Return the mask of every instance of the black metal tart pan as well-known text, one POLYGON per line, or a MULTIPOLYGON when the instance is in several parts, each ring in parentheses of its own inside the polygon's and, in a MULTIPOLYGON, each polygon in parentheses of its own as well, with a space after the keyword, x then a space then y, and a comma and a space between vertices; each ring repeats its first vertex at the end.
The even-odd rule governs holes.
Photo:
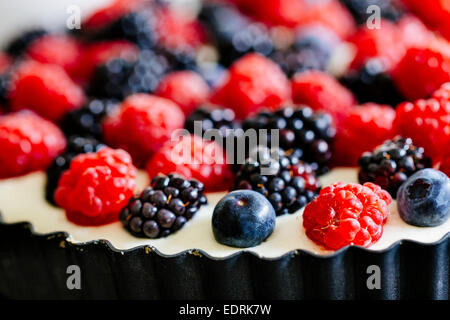
POLYGON ((248 252, 242 252, 223 259, 214 258, 199 250, 185 251, 173 256, 167 256, 148 246, 137 247, 126 251, 116 250, 106 239, 78 244, 74 244, 67 240, 68 234, 63 232, 41 235, 35 234, 30 223, 5 224, 0 221, 0 296, 16 299, 442 299, 449 300, 450 264, 450 233, 434 244, 423 244, 412 241, 399 241, 384 251, 373 251, 358 247, 348 247, 328 256, 319 256, 300 250, 291 252, 275 259, 265 259, 248 252), (81 290, 67 288, 67 280, 69 276, 66 269, 71 265, 79 265, 81 273, 81 290), (369 276, 368 267, 374 265, 380 268, 380 289, 369 289, 367 283, 369 276))

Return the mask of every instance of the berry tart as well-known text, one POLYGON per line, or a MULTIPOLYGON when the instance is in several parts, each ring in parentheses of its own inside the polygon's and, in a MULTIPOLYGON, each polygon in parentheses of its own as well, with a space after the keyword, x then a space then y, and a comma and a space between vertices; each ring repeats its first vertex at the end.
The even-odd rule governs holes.
POLYGON ((425 8, 412 1, 301 1, 267 0, 257 4, 247 1, 208 1, 189 11, 175 1, 114 0, 84 16, 79 30, 31 29, 10 40, 0 52, 0 149, 0 242, 0 295, 12 298, 119 298, 330 299, 397 299, 414 298, 449 299, 450 219, 450 46, 447 19, 433 20, 430 16, 449 17, 450 9, 439 5, 425 8), (375 4, 383 9, 379 30, 366 26, 366 7, 375 4), (74 265, 81 271, 81 289, 68 289, 67 270, 74 265), (372 285, 370 276, 380 279, 372 285))

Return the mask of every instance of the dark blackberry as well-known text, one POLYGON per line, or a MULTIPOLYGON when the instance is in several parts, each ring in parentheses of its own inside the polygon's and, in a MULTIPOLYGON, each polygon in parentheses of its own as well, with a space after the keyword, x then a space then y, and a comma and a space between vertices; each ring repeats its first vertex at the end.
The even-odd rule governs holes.
POLYGON ((46 198, 49 203, 55 204, 54 199, 54 193, 58 185, 59 179, 63 172, 70 167, 70 163, 73 158, 79 154, 91 152, 95 152, 105 146, 99 142, 99 141, 93 138, 89 138, 77 136, 71 136, 68 140, 66 152, 56 158, 46 172, 47 176, 46 189, 46 198))
MULTIPOLYGON (((244 131, 250 129, 260 130, 263 129, 279 129, 279 147, 285 150, 289 150, 294 149, 302 155, 301 159, 310 165, 319 174, 325 173, 327 170, 326 166, 331 157, 331 151, 330 144, 335 135, 335 129, 332 123, 332 119, 329 114, 320 112, 314 112, 311 108, 304 106, 288 106, 274 112, 261 112, 255 118, 247 119, 243 124, 244 131)), ((269 130, 267 138, 269 145, 271 142, 270 140, 271 136, 269 130)))
POLYGON ((10 75, 7 73, 0 75, 0 105, 4 107, 5 107, 8 105, 9 101, 8 97, 10 88, 10 75))
POLYGON ((386 104, 395 107, 401 102, 406 100, 398 90, 383 64, 379 59, 374 58, 367 61, 361 69, 357 71, 352 71, 340 79, 340 82, 354 93, 360 103, 374 102, 380 104, 386 104))
POLYGON ((94 73, 87 90, 91 96, 103 98, 111 98, 122 99, 131 94, 140 92, 149 93, 154 91, 163 75, 167 73, 170 69, 169 62, 165 56, 153 51, 145 50, 140 53, 139 58, 135 61, 130 61, 120 58, 110 60, 104 64, 99 66, 94 73))
POLYGON ((206 197, 204 195, 204 188, 203 184, 195 180, 186 180, 180 176, 175 174, 171 174, 167 176, 158 176, 152 179, 151 186, 144 189, 139 196, 133 197, 129 202, 127 206, 122 209, 119 217, 121 222, 128 231, 137 237, 158 238, 165 237, 177 231, 183 227, 185 223, 191 219, 201 206, 207 203, 206 197))
POLYGON ((320 190, 320 185, 311 167, 307 164, 300 161, 296 155, 287 153, 280 150, 270 152, 267 148, 259 147, 255 150, 250 152, 250 156, 242 166, 236 177, 235 184, 233 190, 243 190, 241 189, 253 190, 262 194, 270 201, 276 212, 277 216, 289 213, 294 213, 313 200, 318 194, 320 190))
POLYGON ((380 9, 380 13, 383 18, 396 22, 402 17, 404 13, 404 9, 400 1, 396 0, 340 0, 349 10, 359 25, 366 23, 373 12, 367 13, 367 9, 372 5, 377 5, 380 9))
POLYGON ((425 156, 423 148, 414 146, 410 138, 395 137, 395 139, 386 141, 372 152, 365 152, 359 160, 360 171, 359 172, 359 180, 361 183, 372 182, 377 184, 390 193, 392 197, 396 198, 397 192, 400 186, 414 173, 422 169, 431 167, 431 159, 425 156))
POLYGON ((15 57, 19 56, 26 51, 30 44, 41 37, 47 34, 47 31, 43 29, 33 29, 35 30, 30 30, 23 33, 17 37, 12 40, 7 46, 5 50, 8 54, 15 57))
POLYGON ((257 52, 267 56, 272 52, 274 47, 268 29, 263 24, 255 22, 238 11, 235 7, 226 4, 210 3, 204 5, 199 16, 200 21, 205 25, 206 29, 210 31, 213 42, 216 44, 220 55, 220 63, 226 67, 228 67, 237 59, 250 52, 257 52))
POLYGON ((91 136, 100 140, 102 136, 102 131, 101 120, 117 106, 118 102, 117 100, 105 99, 94 99, 89 101, 86 105, 79 109, 70 112, 62 119, 61 128, 67 136, 75 135, 84 136, 91 136))

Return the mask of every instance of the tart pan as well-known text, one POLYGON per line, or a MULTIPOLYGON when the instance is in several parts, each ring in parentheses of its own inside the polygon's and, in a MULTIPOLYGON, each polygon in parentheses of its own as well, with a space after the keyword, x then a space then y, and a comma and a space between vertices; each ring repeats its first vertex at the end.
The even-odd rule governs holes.
POLYGON ((399 299, 436 299, 449 300, 450 262, 450 233, 434 244, 423 244, 412 241, 399 241, 383 251, 373 251, 358 247, 351 246, 327 256, 316 255, 302 250, 293 251, 275 259, 266 259, 249 252, 241 252, 225 258, 214 258, 199 250, 191 250, 168 256, 151 247, 143 246, 123 251, 115 249, 107 240, 101 240, 75 244, 69 242, 67 233, 62 232, 40 235, 34 233, 32 225, 28 223, 5 224, 0 221, 0 296, 15 299, 225 299, 399 299), (81 273, 81 289, 68 290, 67 285, 67 268, 72 265, 79 266, 81 273), (374 265, 380 268, 380 288, 369 289, 367 283, 372 273, 367 268, 374 265))

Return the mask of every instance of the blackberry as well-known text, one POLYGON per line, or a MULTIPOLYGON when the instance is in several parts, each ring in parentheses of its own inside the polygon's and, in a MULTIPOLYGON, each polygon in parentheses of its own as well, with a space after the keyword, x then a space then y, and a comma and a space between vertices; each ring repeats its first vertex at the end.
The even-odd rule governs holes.
POLYGON ((47 31, 43 29, 35 29, 31 30, 28 30, 12 40, 6 47, 5 52, 12 56, 17 57, 24 53, 32 42, 47 34, 47 31))
POLYGON ((207 203, 206 197, 204 195, 204 188, 203 184, 195 180, 187 180, 180 176, 175 174, 171 174, 167 176, 158 176, 152 179, 151 186, 144 189, 139 196, 133 197, 129 202, 127 206, 122 209, 119 218, 125 228, 132 234, 138 237, 157 238, 166 237, 182 228, 186 222, 190 220, 194 214, 198 211, 201 206, 207 203))
POLYGON ((154 91, 159 83, 160 79, 170 70, 169 62, 165 56, 154 51, 145 50, 140 53, 139 58, 135 61, 130 61, 120 58, 110 60, 96 69, 89 84, 87 91, 92 96, 103 98, 115 98, 121 100, 127 96, 138 92, 150 93, 154 91))
POLYGON ((401 4, 399 0, 340 0, 348 9, 351 13, 359 25, 366 23, 368 19, 374 12, 367 13, 367 9, 372 5, 377 5, 380 9, 380 13, 383 18, 396 22, 402 17, 404 13, 404 9, 401 4))
MULTIPOLYGON (((264 129, 270 130, 275 129, 279 129, 279 147, 284 150, 289 150, 294 149, 301 154, 301 159, 312 167, 319 174, 323 174, 328 170, 326 166, 331 157, 331 149, 330 145, 335 135, 336 131, 332 123, 332 119, 329 114, 320 112, 315 112, 310 108, 306 106, 288 106, 274 112, 260 112, 255 118, 247 119, 243 124, 244 131, 251 129, 259 130, 264 129)), ((270 145, 271 136, 269 130, 267 140, 270 145)))
POLYGON ((233 190, 253 190, 265 196, 272 204, 278 216, 289 213, 294 213, 313 200, 318 194, 320 190, 320 185, 312 169, 308 164, 301 162, 295 153, 286 153, 279 149, 277 150, 259 147, 250 152, 250 156, 237 174, 233 190))
POLYGON ((7 73, 0 75, 0 105, 4 107, 5 107, 8 105, 9 101, 8 97, 9 93, 10 83, 10 75, 7 73))
POLYGON ((97 140, 93 138, 89 138, 76 136, 69 137, 66 151, 61 155, 57 157, 46 171, 47 178, 46 187, 46 199, 50 204, 55 204, 54 199, 54 193, 58 185, 59 179, 63 172, 70 167, 70 163, 73 158, 79 154, 91 152, 95 152, 101 149, 104 145, 97 140))
POLYGON ((210 31, 213 42, 216 44, 220 55, 220 63, 226 67, 228 67, 237 59, 250 52, 257 52, 267 56, 273 51, 274 45, 271 39, 268 29, 262 24, 253 21, 239 12, 235 7, 226 4, 210 3, 203 6, 198 19, 204 24, 206 29, 210 31))
POLYGON ((414 173, 422 169, 431 167, 431 159, 425 156, 423 148, 414 146, 410 138, 397 137, 392 140, 388 140, 378 147, 372 152, 365 152, 359 160, 360 171, 359 172, 359 180, 361 183, 372 182, 377 184, 390 193, 393 198, 395 198, 399 187, 414 173))
POLYGON ((391 77, 388 73, 382 62, 378 59, 374 58, 367 61, 361 69, 357 71, 352 71, 340 79, 340 82, 354 93, 360 103, 374 102, 380 104, 386 104, 394 107, 406 100, 399 91, 391 77))
POLYGON ((115 109, 119 101, 108 99, 94 99, 89 101, 86 105, 79 109, 74 110, 68 113, 62 120, 61 127, 66 136, 76 135, 83 136, 91 136, 100 140, 102 136, 102 131, 101 120, 114 109, 115 109))

